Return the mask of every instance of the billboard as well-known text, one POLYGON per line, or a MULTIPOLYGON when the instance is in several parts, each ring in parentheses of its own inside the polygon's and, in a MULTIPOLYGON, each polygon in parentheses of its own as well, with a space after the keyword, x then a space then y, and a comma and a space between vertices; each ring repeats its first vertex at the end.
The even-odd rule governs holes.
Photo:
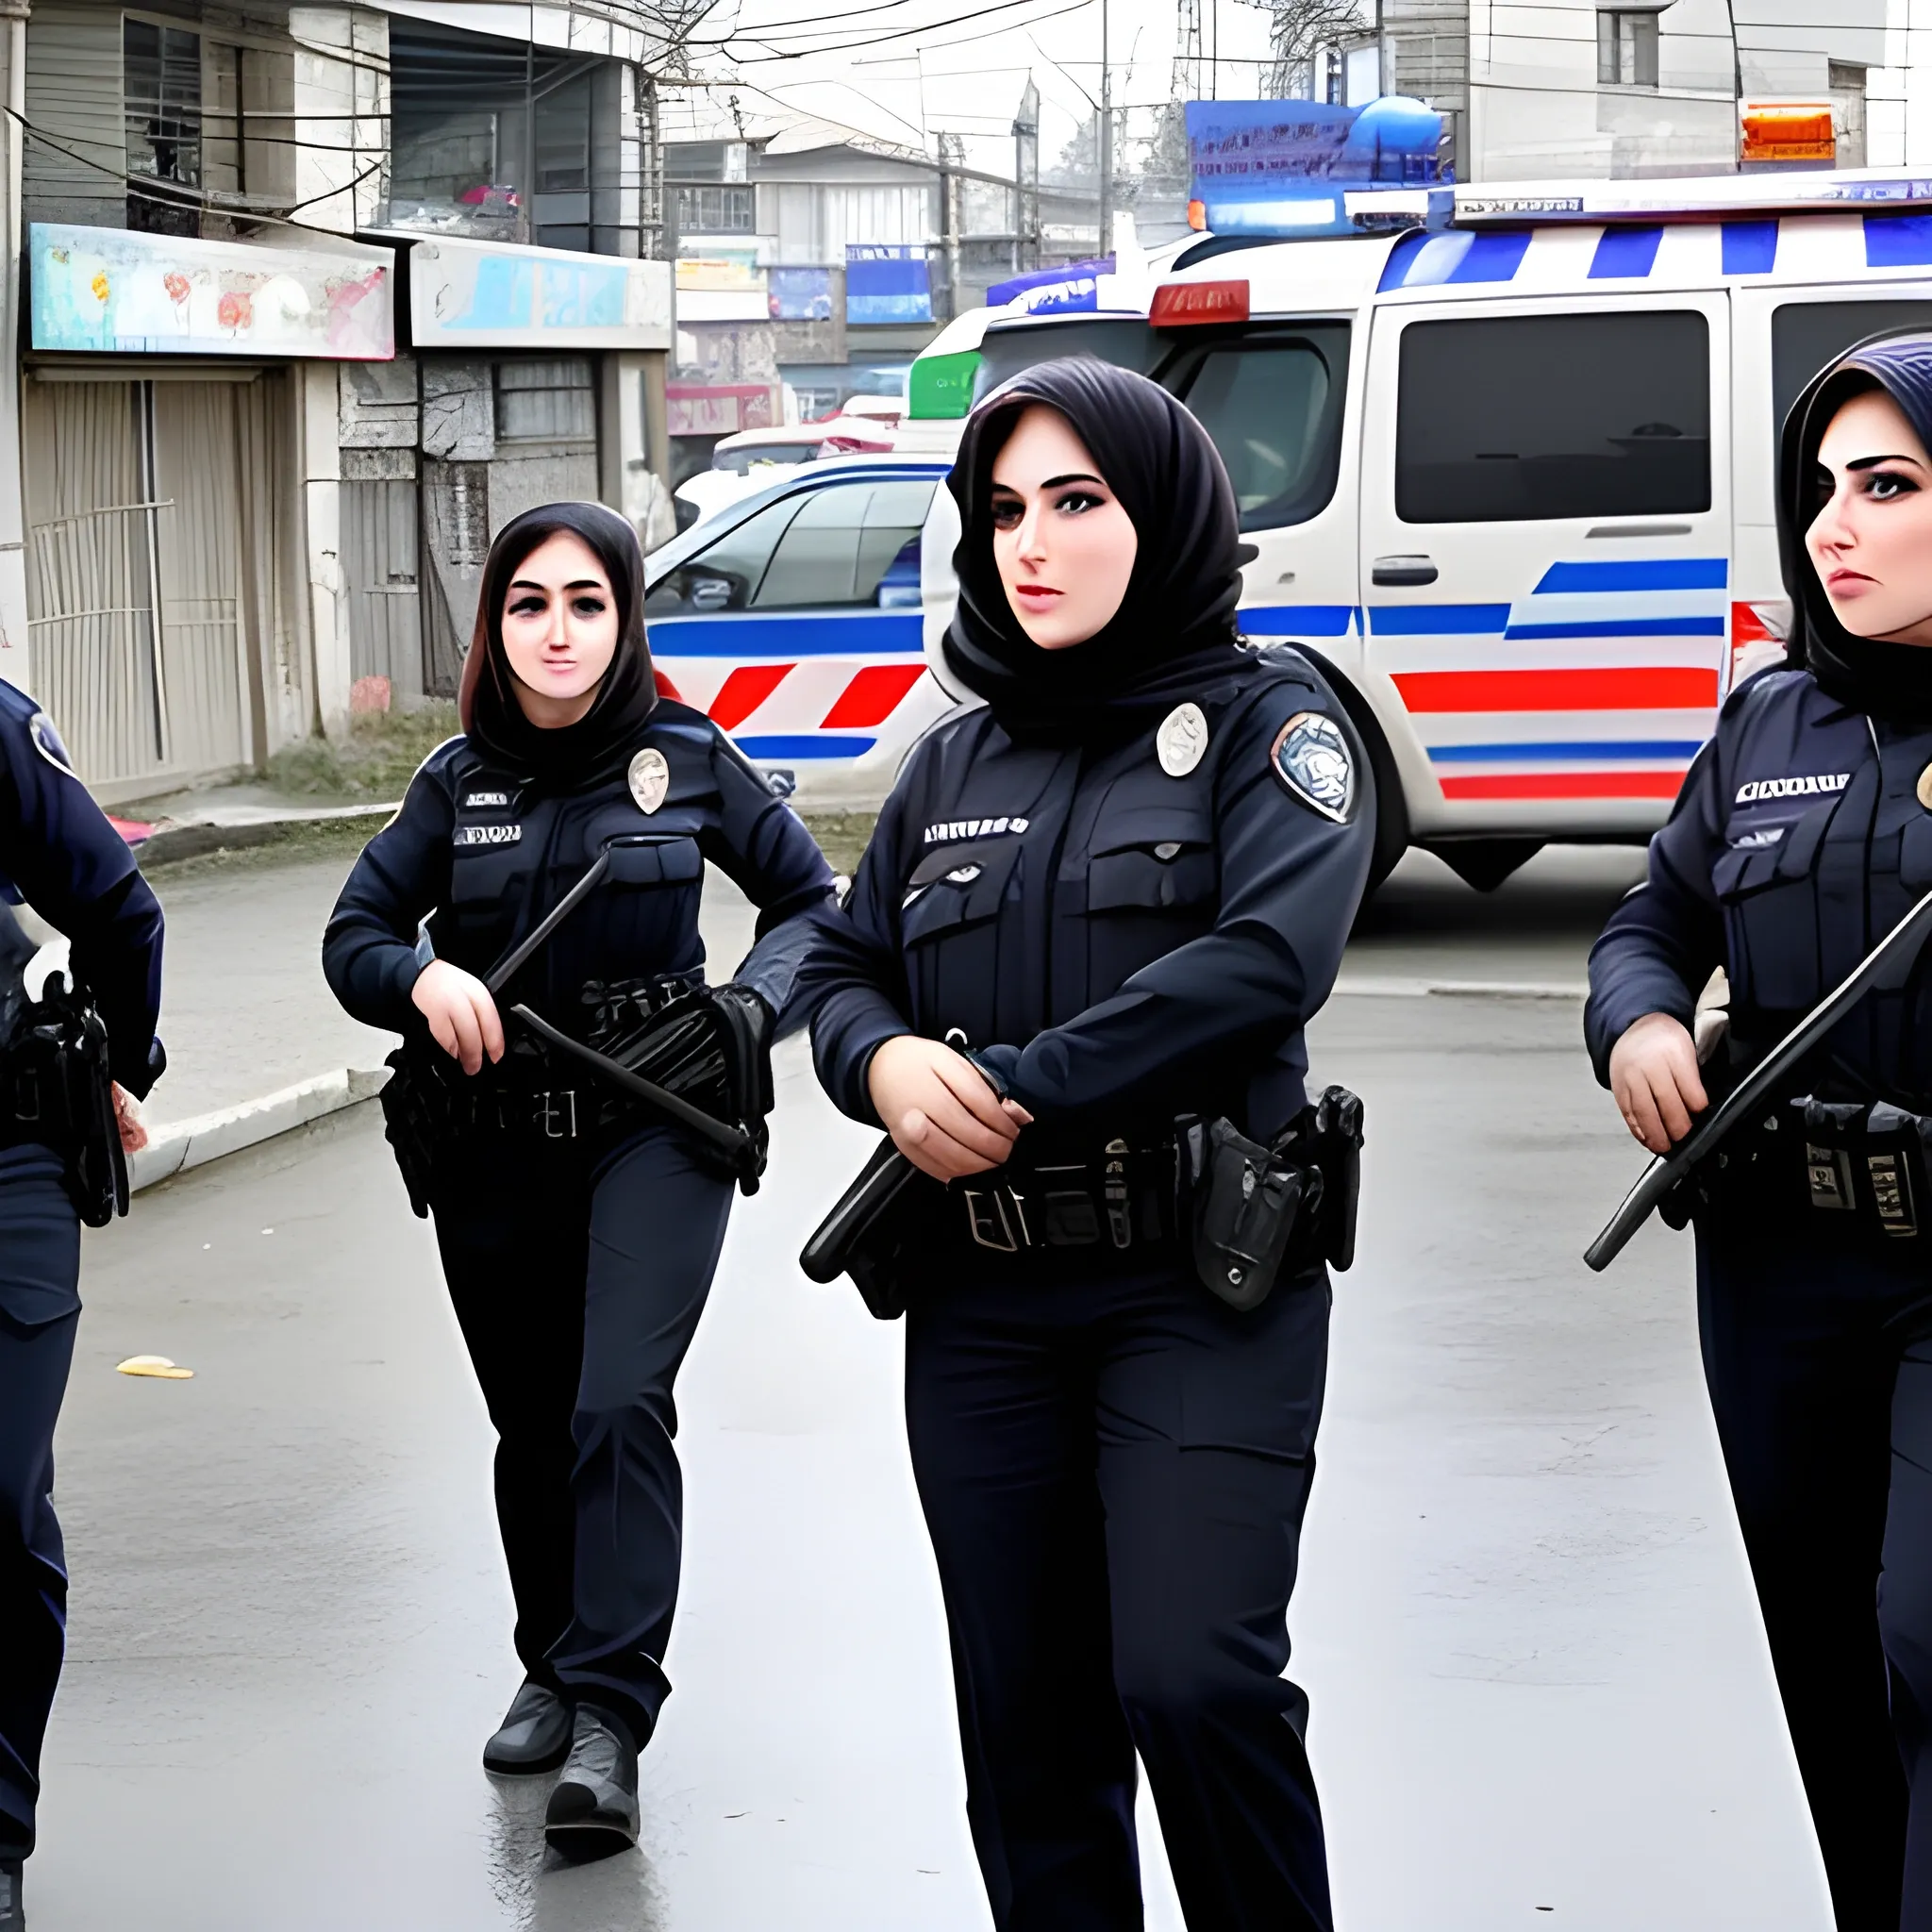
POLYGON ((923 244, 852 243, 846 247, 846 322, 856 325, 932 322, 933 317, 926 250, 923 244))
POLYGON ((671 344, 671 290, 669 263, 447 237, 412 243, 410 254, 410 317, 414 343, 425 347, 488 347, 661 349, 671 344))
POLYGON ((325 248, 284 248, 36 222, 29 237, 31 341, 36 350, 387 360, 393 356, 392 258, 389 252, 344 242, 325 248))
POLYGON ((785 321, 831 321, 833 314, 833 271, 823 267, 775 267, 768 270, 770 319, 785 321))

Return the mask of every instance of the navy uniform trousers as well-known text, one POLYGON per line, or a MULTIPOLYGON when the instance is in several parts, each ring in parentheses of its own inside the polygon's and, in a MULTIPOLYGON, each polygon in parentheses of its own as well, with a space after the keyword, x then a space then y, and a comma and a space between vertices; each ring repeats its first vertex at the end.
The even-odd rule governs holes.
POLYGON ((674 1379, 696 1330, 725 1233, 733 1184, 698 1161, 681 1132, 654 1125, 599 1156, 591 1143, 505 1136, 469 1138, 451 1150, 431 1193, 438 1239, 452 1301, 497 1436, 494 1496, 516 1609, 515 1648, 527 1674, 573 1702, 593 1703, 624 1719, 641 1747, 650 1737, 670 1685, 661 1665, 676 1603, 681 1553, 682 1481, 675 1447, 674 1379))
POLYGON ((1916 1241, 1899 1241, 1896 1251, 1854 1250, 1784 1223, 1774 1231, 1698 1230, 1699 1314, 1707 1384, 1790 1728, 1828 1874, 1839 1932, 1921 1932, 1932 1927, 1932 1281, 1916 1241))
POLYGON ((54 1476, 52 1440, 68 1376, 78 1319, 79 1222, 62 1185, 62 1164, 44 1149, 27 1146, 0 1151, 0 1853, 21 1854, 33 1847, 42 1747, 64 1653, 67 1580, 61 1537, 51 1500, 54 1476))
POLYGON ((1290 1657, 1286 1624, 1325 1376, 1329 1289, 1321 1273, 1281 1285, 1257 1310, 1239 1315, 1191 1281, 1168 1273, 1083 1281, 981 1280, 920 1292, 908 1317, 906 1401, 912 1461, 947 1606, 973 1838, 999 1932, 1139 1932, 1142 1918, 1133 1812, 1136 1749, 1146 1767, 1190 1932, 1294 1932, 1331 1925, 1323 1826, 1304 1743, 1307 1701, 1282 1674, 1290 1657))

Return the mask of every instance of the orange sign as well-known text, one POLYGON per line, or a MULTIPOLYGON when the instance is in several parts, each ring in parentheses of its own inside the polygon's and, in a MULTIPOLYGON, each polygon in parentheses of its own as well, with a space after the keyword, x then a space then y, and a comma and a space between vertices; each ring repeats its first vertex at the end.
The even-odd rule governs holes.
POLYGON ((1834 162, 1836 155, 1831 108, 1828 103, 1801 103, 1746 104, 1740 108, 1741 139, 1740 159, 1747 161, 1834 162))

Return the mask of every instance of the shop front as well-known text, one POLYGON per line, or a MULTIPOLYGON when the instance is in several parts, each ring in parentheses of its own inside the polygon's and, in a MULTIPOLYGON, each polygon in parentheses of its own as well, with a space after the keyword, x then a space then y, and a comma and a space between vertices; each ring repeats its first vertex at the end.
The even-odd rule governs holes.
POLYGON ((393 355, 392 256, 317 233, 283 247, 34 223, 27 251, 29 348, 22 374, 21 452, 25 498, 29 672, 36 694, 58 720, 79 770, 103 798, 127 798, 260 760, 346 708, 341 630, 334 597, 333 410, 317 414, 313 400, 334 394, 337 364, 382 360, 393 355))

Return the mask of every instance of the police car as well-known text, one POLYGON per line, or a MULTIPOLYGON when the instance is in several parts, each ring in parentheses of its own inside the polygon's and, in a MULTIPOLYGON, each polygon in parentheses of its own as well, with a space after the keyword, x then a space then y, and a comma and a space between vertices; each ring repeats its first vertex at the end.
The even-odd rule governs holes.
MULTIPOLYGON (((1084 313, 963 317, 914 364, 908 391, 913 418, 957 418, 995 382, 1044 357, 1088 352, 1143 371, 1187 400, 1223 452, 1257 558, 1246 569, 1241 621, 1249 637, 1292 640, 1321 662, 1371 747, 1382 824, 1378 873, 1411 841, 1434 848, 1473 884, 1491 887, 1546 841, 1638 841, 1659 825, 1732 683, 1776 654, 1789 617, 1777 567, 1772 498, 1777 425, 1810 374, 1851 342, 1883 328, 1932 325, 1932 179, 1890 173, 1828 173, 1349 193, 1344 234, 1284 241, 1307 214, 1242 208, 1238 231, 1205 234, 1144 277, 1100 277, 1084 313)), ((925 531, 926 648, 937 684, 948 689, 937 644, 951 612, 957 517, 941 491, 925 531)))
POLYGON ((783 776, 808 804, 876 808, 890 789, 907 750, 932 722, 956 707, 926 672, 922 631, 922 533, 958 439, 956 424, 924 434, 924 453, 828 458, 791 471, 652 552, 646 563, 646 621, 655 667, 673 694, 710 715, 755 762, 783 776))

